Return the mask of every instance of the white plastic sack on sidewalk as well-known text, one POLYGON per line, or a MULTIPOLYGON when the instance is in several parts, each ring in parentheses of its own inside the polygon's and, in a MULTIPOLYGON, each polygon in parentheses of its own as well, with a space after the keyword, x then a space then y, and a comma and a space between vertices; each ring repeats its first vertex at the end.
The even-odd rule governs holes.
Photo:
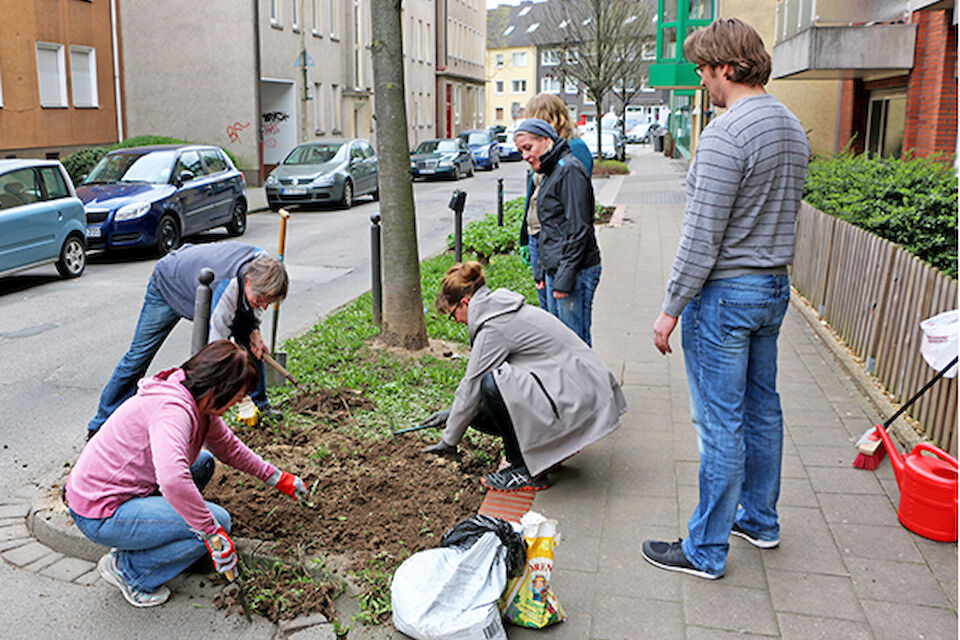
MULTIPOLYGON (((949 364, 952 359, 958 355, 958 330, 960 326, 958 322, 958 311, 954 310, 941 313, 925 320, 920 323, 923 334, 921 345, 921 354, 929 366, 938 371, 949 364)), ((953 366, 945 375, 949 379, 957 376, 957 366, 953 366)))
POLYGON ((393 622, 396 629, 417 640, 507 640, 497 603, 506 585, 505 547, 494 532, 484 533, 470 548, 441 547, 418 552, 402 563, 395 572, 391 587, 393 622))

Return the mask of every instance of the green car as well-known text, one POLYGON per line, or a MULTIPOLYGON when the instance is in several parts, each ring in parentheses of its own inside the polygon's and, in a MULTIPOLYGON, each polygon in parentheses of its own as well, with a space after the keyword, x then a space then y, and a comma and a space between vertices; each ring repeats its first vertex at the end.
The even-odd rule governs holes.
POLYGON ((337 204, 345 208, 351 207, 356 196, 370 194, 375 201, 379 199, 378 171, 377 156, 368 141, 361 139, 310 142, 296 146, 281 163, 270 174, 264 183, 269 209, 276 211, 285 206, 300 205, 337 204))
POLYGON ((412 179, 431 177, 445 177, 458 180, 463 176, 473 176, 475 169, 471 150, 463 140, 459 139, 438 139, 422 141, 416 149, 411 154, 411 175, 412 179))

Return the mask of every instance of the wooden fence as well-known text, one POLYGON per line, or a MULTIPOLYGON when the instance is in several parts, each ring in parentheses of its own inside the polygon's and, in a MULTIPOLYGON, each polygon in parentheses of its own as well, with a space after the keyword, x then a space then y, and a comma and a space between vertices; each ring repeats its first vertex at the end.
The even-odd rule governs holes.
MULTIPOLYGON (((958 283, 895 244, 822 212, 803 202, 798 214, 796 253, 792 270, 793 284, 816 308, 854 352, 865 360, 867 370, 901 403, 910 398, 935 372, 920 356, 921 321, 941 312, 957 308, 958 283)), ((920 423, 928 440, 957 456, 957 382, 955 378, 942 380, 917 401, 907 413, 920 423)))

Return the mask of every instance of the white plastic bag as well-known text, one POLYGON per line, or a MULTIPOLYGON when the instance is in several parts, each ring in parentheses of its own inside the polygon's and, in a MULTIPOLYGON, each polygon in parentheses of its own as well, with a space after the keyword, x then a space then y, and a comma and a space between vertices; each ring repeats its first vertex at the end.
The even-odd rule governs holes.
MULTIPOLYGON (((958 311, 954 310, 941 313, 925 320, 920 323, 923 334, 921 345, 921 354, 929 366, 938 371, 942 369, 958 354, 958 311)), ((957 377, 957 365, 946 372, 945 377, 950 378, 957 377)))
POLYGON ((470 548, 441 547, 418 552, 402 563, 395 572, 391 587, 393 622, 397 630, 417 640, 507 640, 497 603, 506 585, 505 547, 494 532, 484 533, 470 548))

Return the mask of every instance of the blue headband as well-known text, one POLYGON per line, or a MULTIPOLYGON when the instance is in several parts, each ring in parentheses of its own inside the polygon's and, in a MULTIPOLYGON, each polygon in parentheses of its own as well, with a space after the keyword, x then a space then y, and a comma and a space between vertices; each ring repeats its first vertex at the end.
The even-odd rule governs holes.
POLYGON ((557 141, 559 138, 554 128, 550 124, 543 120, 538 118, 527 118, 517 128, 514 135, 523 132, 531 133, 531 134, 557 141))

